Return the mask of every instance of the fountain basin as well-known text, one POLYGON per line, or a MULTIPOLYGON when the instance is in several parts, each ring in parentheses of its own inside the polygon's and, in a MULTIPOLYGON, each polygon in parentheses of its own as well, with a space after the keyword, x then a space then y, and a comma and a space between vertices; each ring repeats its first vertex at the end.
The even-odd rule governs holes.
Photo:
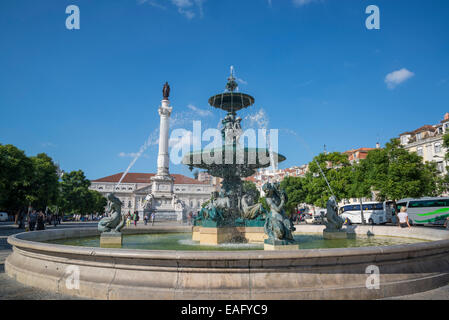
MULTIPOLYGON (((380 235, 424 239, 428 242, 388 246, 334 249, 317 249, 290 251, 161 251, 80 247, 52 244, 42 242, 59 239, 83 237, 99 235, 96 229, 65 229, 30 232, 9 236, 8 241, 15 249, 5 262, 5 269, 8 275, 25 284, 64 294, 103 299, 373 299, 404 295, 429 290, 449 283, 449 231, 426 228, 400 229, 396 227, 378 226, 357 226, 349 231, 357 235, 380 235), (380 289, 366 289, 367 278, 366 267, 376 265, 380 271, 380 289), (80 275, 79 288, 67 287, 67 271, 77 267, 80 275)), ((192 232, 192 227, 180 227, 154 228, 152 232, 192 232)), ((298 232, 321 233, 324 226, 297 226, 298 232)), ((129 229, 124 233, 149 233, 148 229, 136 230, 129 229)))
POLYGON ((256 169, 269 167, 272 161, 279 163, 286 160, 286 157, 275 152, 271 152, 271 157, 269 149, 263 148, 236 148, 231 146, 227 148, 217 148, 201 150, 187 153, 182 160, 182 164, 192 167, 208 170, 211 175, 219 177, 234 176, 238 173, 239 177, 248 177, 254 174, 256 169), (214 161, 214 156, 217 156, 218 161, 214 161))

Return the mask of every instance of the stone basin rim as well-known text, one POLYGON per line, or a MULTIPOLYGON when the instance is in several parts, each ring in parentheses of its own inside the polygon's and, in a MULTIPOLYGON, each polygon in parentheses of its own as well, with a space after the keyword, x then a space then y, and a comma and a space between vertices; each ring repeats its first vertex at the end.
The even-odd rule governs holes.
MULTIPOLYGON (((32 241, 33 236, 44 233, 51 235, 45 240, 50 240, 61 239, 62 231, 81 232, 83 233, 82 237, 86 237, 98 235, 97 229, 92 228, 88 229, 84 228, 72 228, 70 229, 47 230, 41 231, 25 232, 9 236, 7 240, 9 244, 15 247, 54 253, 62 253, 103 257, 138 258, 144 259, 177 260, 248 260, 283 259, 314 258, 339 257, 347 257, 365 255, 392 254, 398 254, 407 252, 422 253, 429 250, 447 248, 449 252, 449 232, 442 230, 434 230, 441 233, 441 240, 436 240, 426 239, 421 237, 417 239, 427 240, 427 242, 376 247, 332 248, 320 249, 306 249, 295 251, 254 251, 250 250, 228 251, 187 251, 165 250, 123 249, 114 249, 94 247, 82 247, 58 244, 47 243, 37 240, 32 241), (53 232, 54 237, 50 237, 53 232)), ((148 234, 168 231, 175 232, 181 232, 179 228, 167 229, 155 229, 149 230, 148 234)), ((135 233, 125 233, 128 234, 142 234, 141 232, 135 233)), ((392 236, 390 235, 383 235, 379 233, 378 236, 392 236)), ((407 237, 405 234, 400 237, 407 237)))

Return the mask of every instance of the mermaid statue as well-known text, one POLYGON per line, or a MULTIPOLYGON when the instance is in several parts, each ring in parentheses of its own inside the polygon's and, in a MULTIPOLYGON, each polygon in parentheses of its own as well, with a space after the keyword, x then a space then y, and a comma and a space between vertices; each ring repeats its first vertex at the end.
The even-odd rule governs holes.
POLYGON ((122 203, 113 193, 109 193, 107 197, 108 201, 108 206, 107 213, 110 215, 107 217, 105 217, 99 221, 98 226, 98 230, 103 233, 103 232, 114 233, 120 233, 125 224, 125 219, 121 213, 122 203))
POLYGON ((262 188, 265 194, 267 203, 270 209, 270 211, 267 217, 264 228, 265 232, 268 236, 268 239, 264 243, 279 244, 292 244, 296 243, 293 237, 292 232, 296 230, 289 218, 285 215, 284 206, 288 200, 285 191, 281 189, 279 183, 265 183, 262 188))

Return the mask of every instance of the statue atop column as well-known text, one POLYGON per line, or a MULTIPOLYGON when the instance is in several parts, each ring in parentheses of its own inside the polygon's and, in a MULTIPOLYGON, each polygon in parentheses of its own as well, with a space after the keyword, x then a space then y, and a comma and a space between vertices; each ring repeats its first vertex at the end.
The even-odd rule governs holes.
POLYGON ((163 87, 163 91, 162 89, 163 94, 163 98, 164 100, 168 100, 170 93, 170 87, 168 83, 169 82, 166 82, 163 87))

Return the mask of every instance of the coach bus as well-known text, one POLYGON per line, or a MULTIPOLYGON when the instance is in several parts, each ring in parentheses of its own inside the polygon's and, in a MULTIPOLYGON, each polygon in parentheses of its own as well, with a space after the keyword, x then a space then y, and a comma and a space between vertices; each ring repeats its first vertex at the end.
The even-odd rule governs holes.
POLYGON ((397 201, 398 212, 404 205, 407 209, 407 211, 409 218, 410 224, 421 225, 443 225, 445 221, 449 215, 449 197, 435 197, 431 198, 409 199, 404 199, 397 201))
MULTIPOLYGON (((362 205, 365 222, 373 225, 376 224, 384 224, 388 222, 388 209, 385 202, 366 202, 362 204, 362 205)), ((341 208, 341 212, 340 216, 344 219, 348 221, 349 224, 362 224, 361 205, 359 204, 351 204, 349 205, 345 205, 341 208)))

